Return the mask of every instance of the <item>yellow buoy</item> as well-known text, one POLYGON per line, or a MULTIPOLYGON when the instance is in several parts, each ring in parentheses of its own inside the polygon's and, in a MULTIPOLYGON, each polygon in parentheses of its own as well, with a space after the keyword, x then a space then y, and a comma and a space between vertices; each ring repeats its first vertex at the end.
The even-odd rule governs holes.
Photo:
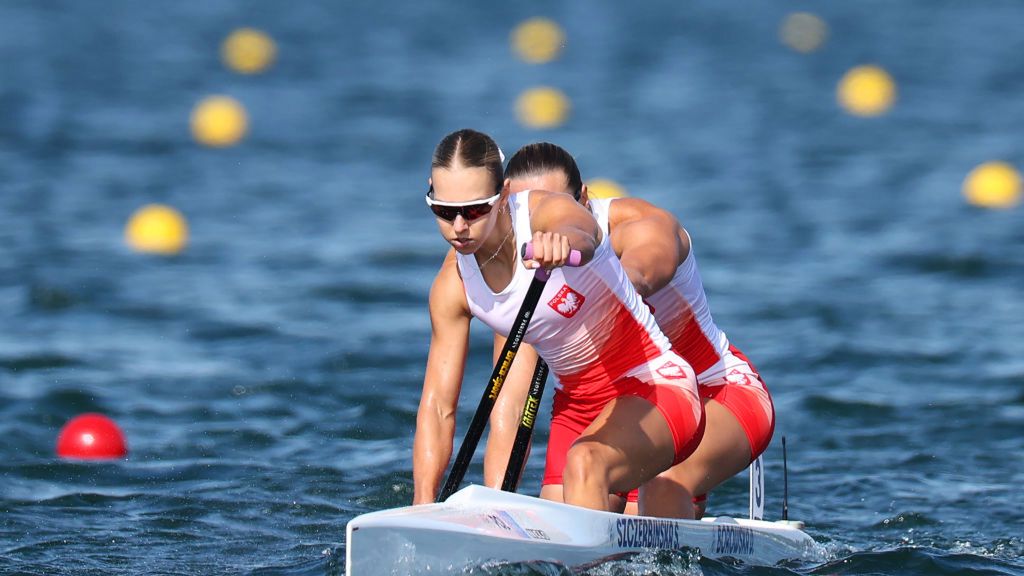
POLYGON ((554 22, 545 18, 533 18, 523 22, 513 30, 511 39, 513 48, 520 58, 527 62, 536 64, 549 62, 558 56, 564 44, 565 35, 560 27, 554 22))
POLYGON ((244 74, 253 74, 262 72, 272 64, 276 55, 276 46, 273 40, 264 32, 250 28, 241 28, 234 31, 226 38, 221 47, 221 56, 226 66, 235 71, 244 74))
POLYGON ((528 90, 521 94, 516 103, 516 110, 519 121, 525 126, 538 129, 551 128, 562 125, 566 120, 571 107, 569 100, 562 92, 554 88, 546 87, 536 87, 528 90))
POLYGON ((125 241, 133 249, 140 252, 168 255, 178 254, 185 246, 188 239, 188 228, 184 217, 174 208, 160 204, 151 204, 137 210, 130 218, 125 228, 125 241))
POLYGON ((611 180, 598 178, 587 182, 588 197, 593 198, 614 198, 623 197, 628 195, 625 189, 617 183, 611 180))
POLYGON ((896 90, 895 83, 890 75, 882 68, 872 65, 865 65, 853 68, 844 75, 837 88, 837 98, 840 105, 849 113, 860 116, 877 116, 889 111, 896 98, 896 90))
POLYGON ((1009 208, 1019 204, 1022 190, 1022 175, 1008 163, 997 161, 982 164, 973 169, 964 180, 962 191, 968 202, 973 205, 988 208, 1009 208))
POLYGON ((810 53, 821 47, 827 37, 828 29, 826 23, 816 15, 804 12, 791 13, 784 21, 779 32, 780 38, 783 43, 795 51, 803 53, 810 53))
POLYGON ((191 116, 191 129, 194 137, 199 143, 213 147, 227 147, 235 144, 246 134, 248 126, 247 114, 243 106, 235 99, 225 96, 211 96, 200 101, 193 110, 191 116))

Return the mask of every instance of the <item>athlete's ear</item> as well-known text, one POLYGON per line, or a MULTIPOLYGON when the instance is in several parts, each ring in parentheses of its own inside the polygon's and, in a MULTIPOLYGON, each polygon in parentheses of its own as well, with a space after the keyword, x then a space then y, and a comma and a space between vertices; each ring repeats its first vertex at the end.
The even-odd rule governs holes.
POLYGON ((579 203, 585 206, 587 205, 589 201, 588 188, 586 184, 581 184, 581 191, 579 201, 579 203))
POLYGON ((506 178, 503 183, 502 192, 504 198, 508 198, 510 191, 511 178, 506 178))

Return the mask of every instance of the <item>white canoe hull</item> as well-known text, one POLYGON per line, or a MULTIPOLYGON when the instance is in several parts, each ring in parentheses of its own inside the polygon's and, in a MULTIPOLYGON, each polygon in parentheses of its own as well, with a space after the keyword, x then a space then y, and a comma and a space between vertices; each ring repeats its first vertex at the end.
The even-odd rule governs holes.
POLYGON ((750 564, 771 565, 787 559, 810 559, 818 548, 811 537, 795 527, 781 523, 720 517, 697 521, 628 516, 590 510, 479 486, 469 486, 454 494, 445 503, 392 509, 360 515, 348 523, 346 534, 347 576, 399 576, 407 574, 444 574, 460 572, 466 567, 488 562, 550 561, 573 567, 632 552, 656 549, 698 548, 705 557, 731 557, 750 564))

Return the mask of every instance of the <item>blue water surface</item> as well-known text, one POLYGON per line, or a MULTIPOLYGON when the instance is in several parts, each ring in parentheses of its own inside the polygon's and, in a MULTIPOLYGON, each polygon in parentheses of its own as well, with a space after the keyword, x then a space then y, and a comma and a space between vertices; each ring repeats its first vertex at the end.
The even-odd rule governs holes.
MULTIPOLYGON (((675 213, 692 235, 716 321, 758 365, 772 390, 778 415, 776 437, 766 454, 770 519, 782 515, 781 436, 787 436, 790 517, 802 519, 827 553, 817 562, 758 569, 682 553, 644 555, 591 568, 589 574, 1024 574, 1024 211, 968 207, 959 189, 968 171, 991 159, 1024 166, 1024 46, 1020 33, 1024 4, 1010 0, 822 3, 794 2, 468 2, 92 2, 11 0, 0 8, 0 574, 344 574, 344 524, 355 515, 411 502, 411 439, 430 330, 425 298, 446 248, 422 202, 432 149, 443 134, 468 126, 491 133, 508 152, 534 140, 553 140, 575 153, 586 178, 608 178, 675 213), (55 458, 56 435, 67 419, 84 412, 105 412, 124 429, 131 454, 123 461, 84 463, 55 458), (187 217, 191 233, 187 250, 175 257, 142 256, 124 245, 123 228, 132 212, 150 202, 171 204, 187 217), (250 134, 235 147, 210 150, 192 141, 187 118, 198 100, 212 94, 230 94, 249 111, 250 134), (877 119, 848 116, 835 102, 836 83, 851 66, 881 64, 897 82, 898 102, 877 119), (263 29, 278 43, 278 60, 264 75, 239 76, 221 64, 219 43, 240 25, 263 29), (558 60, 538 66, 519 61, 508 45, 512 28, 530 16, 549 16, 565 29, 566 45, 558 60), (522 127, 513 113, 520 92, 541 85, 559 88, 573 104, 566 124, 548 131, 522 127), (830 26, 824 47, 804 56, 781 44, 777 30, 788 13, 811 9, 830 26)), ((476 326, 460 413, 461 435, 491 368, 487 331, 476 326)), ((740 476, 713 493, 709 513, 743 515, 747 480, 740 476)), ((558 565, 479 567, 486 574, 561 574, 558 565)), ((544 460, 536 449, 521 489, 536 492, 544 460)), ((479 461, 466 480, 481 481, 479 461)))

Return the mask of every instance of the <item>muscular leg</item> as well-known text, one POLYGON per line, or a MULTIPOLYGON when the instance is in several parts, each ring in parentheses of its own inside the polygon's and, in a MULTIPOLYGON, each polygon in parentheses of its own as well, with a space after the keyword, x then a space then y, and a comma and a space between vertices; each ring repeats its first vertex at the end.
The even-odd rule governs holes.
POLYGON ((568 503, 593 509, 608 510, 610 493, 630 489, 647 481, 670 466, 674 458, 674 444, 669 426, 657 408, 645 399, 633 396, 624 396, 612 400, 574 443, 568 452, 563 477, 563 497, 568 503))
MULTIPOLYGON (((562 484, 547 484, 541 487, 540 498, 560 502, 564 502, 562 484)), ((624 510, 627 504, 627 500, 615 494, 608 495, 608 510, 612 512, 625 513, 624 510)), ((635 504, 628 504, 634 507, 634 515, 636 514, 635 509, 635 504)))
MULTIPOLYGON (((492 410, 489 420, 489 429, 484 458, 484 482, 487 486, 500 489, 502 484, 535 367, 538 357, 535 350, 529 345, 524 343, 520 348, 506 378, 505 382, 492 410)), ((496 336, 494 344, 495 362, 505 342, 505 337, 496 336)))
POLYGON ((640 510, 656 509, 660 511, 675 508, 685 517, 694 517, 695 511, 691 500, 695 494, 704 494, 746 468, 750 461, 751 452, 749 442, 745 432, 732 412, 714 400, 704 399, 706 426, 703 438, 694 453, 681 463, 664 472, 641 488, 640 501, 640 510))
POLYGON ((563 486, 560 484, 547 484, 542 486, 540 493, 540 498, 558 502, 564 502, 563 491, 563 486))

